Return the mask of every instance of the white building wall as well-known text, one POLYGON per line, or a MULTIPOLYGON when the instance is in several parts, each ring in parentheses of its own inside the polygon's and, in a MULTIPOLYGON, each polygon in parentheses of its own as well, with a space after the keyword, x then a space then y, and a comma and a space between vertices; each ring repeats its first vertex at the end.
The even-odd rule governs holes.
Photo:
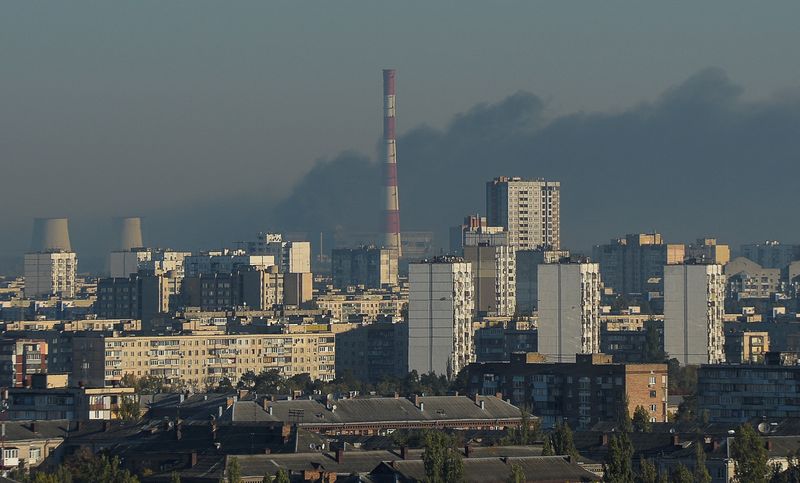
POLYGON ((671 358, 677 358, 681 364, 699 364, 724 362, 724 332, 723 328, 725 285, 725 278, 722 265, 668 265, 664 267, 664 314, 665 318, 664 331, 665 350, 671 358))
POLYGON ((545 247, 558 249, 560 245, 560 182, 537 180, 526 180, 519 178, 505 178, 490 182, 487 191, 487 212, 489 216, 488 223, 493 226, 502 226, 508 231, 510 244, 518 249, 532 249, 545 247), (499 209, 492 209, 495 205, 499 209))
POLYGON ((77 267, 77 255, 73 252, 43 252, 41 253, 27 253, 24 258, 24 267, 25 283, 24 296, 29 297, 39 297, 51 295, 55 295, 65 298, 74 298, 76 289, 75 282, 77 267))
POLYGON ((474 360, 472 324, 473 309, 471 265, 464 262, 447 262, 417 263, 409 265, 409 371, 414 370, 421 374, 432 372, 453 377, 467 364, 474 360))
POLYGON ((554 263, 538 265, 538 352, 545 355, 549 361, 560 362, 574 362, 576 354, 600 353, 600 306, 601 282, 598 263, 578 263, 562 264, 554 263))
POLYGON ((143 250, 139 251, 115 251, 110 253, 109 260, 109 265, 110 277, 115 278, 126 278, 133 274, 138 272, 141 263, 151 260, 151 252, 148 250, 143 250))

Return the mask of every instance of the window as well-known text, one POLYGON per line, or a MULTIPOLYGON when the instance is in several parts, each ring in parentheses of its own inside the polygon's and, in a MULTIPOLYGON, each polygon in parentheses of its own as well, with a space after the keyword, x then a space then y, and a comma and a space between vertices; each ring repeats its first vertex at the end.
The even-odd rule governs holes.
POLYGON ((36 447, 38 448, 30 448, 29 453, 29 461, 33 463, 33 462, 37 462, 41 457, 41 448, 36 447))
POLYGON ((650 393, 650 397, 653 398, 657 397, 657 392, 655 390, 651 390, 650 393))
POLYGON ((650 406, 650 410, 653 412, 655 412, 657 409, 657 405, 655 404, 651 404, 650 406))
POLYGON ((656 383, 656 377, 654 376, 650 376, 649 379, 649 385, 655 385, 656 383))
POLYGON ((8 448, 3 451, 3 455, 4 459, 7 459, 18 458, 18 449, 16 448, 8 448))

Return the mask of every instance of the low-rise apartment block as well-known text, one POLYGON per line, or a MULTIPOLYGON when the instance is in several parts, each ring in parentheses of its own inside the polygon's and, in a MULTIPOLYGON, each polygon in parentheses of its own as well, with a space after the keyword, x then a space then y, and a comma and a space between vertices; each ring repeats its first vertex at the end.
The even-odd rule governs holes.
POLYGON ((524 354, 513 354, 511 362, 472 363, 467 367, 468 393, 482 395, 501 394, 515 405, 529 408, 530 412, 540 418, 545 427, 553 426, 558 421, 565 420, 575 429, 586 429, 601 421, 617 421, 619 407, 627 396, 631 416, 637 406, 645 407, 652 422, 667 422, 667 364, 627 364, 613 363, 610 356, 603 354, 577 354, 575 363, 548 363, 541 354, 532 353, 524 354))
POLYGON ((284 326, 282 333, 239 334, 209 333, 200 334, 153 336, 94 333, 76 334, 73 343, 73 381, 98 387, 118 385, 124 375, 136 377, 150 376, 160 378, 171 384, 202 388, 210 387, 227 378, 235 383, 241 376, 249 371, 257 373, 273 369, 288 377, 306 372, 314 380, 332 380, 335 375, 335 335, 331 325, 310 325, 284 326))

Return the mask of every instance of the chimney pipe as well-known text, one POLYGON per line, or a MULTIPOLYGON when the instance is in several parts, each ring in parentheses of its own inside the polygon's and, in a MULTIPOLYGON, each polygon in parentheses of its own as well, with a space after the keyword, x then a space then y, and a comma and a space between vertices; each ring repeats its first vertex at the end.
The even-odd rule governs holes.
POLYGON ((471 454, 471 447, 469 443, 466 443, 464 447, 464 453, 466 458, 469 458, 471 454))
POLYGON ((408 449, 406 445, 402 445, 400 448, 400 455, 403 460, 407 459, 408 453, 408 449))
POLYGON ((385 238, 384 247, 390 250, 390 255, 397 258, 401 257, 400 219, 396 156, 396 127, 395 123, 396 109, 395 103, 396 99, 395 80, 396 71, 392 69, 383 69, 384 116, 383 131, 385 157, 384 161, 385 193, 385 224, 384 228, 385 238))
POLYGON ((123 251, 129 251, 136 248, 140 248, 144 247, 141 228, 141 218, 137 217, 122 217, 114 219, 115 231, 117 235, 117 249, 123 251))
POLYGON ((343 448, 339 448, 335 450, 335 458, 337 463, 342 463, 344 456, 344 450, 343 448))

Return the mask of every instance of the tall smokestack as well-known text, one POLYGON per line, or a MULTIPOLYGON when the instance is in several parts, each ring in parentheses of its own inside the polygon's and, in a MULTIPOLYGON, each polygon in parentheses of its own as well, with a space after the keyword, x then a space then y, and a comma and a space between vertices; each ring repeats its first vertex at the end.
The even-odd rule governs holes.
POLYGON ((70 252, 72 251, 70 242, 67 218, 36 218, 34 221, 33 234, 31 248, 31 252, 46 252, 61 251, 70 252))
POLYGON ((399 258, 401 254, 400 221, 396 155, 395 110, 396 105, 395 76, 395 69, 383 69, 384 110, 384 127, 383 131, 385 146, 385 225, 384 229, 385 237, 384 246, 392 251, 399 258))
POLYGON ((117 241, 117 249, 123 251, 129 251, 136 248, 143 248, 141 225, 141 219, 138 217, 121 217, 114 219, 115 232, 118 236, 117 241))

